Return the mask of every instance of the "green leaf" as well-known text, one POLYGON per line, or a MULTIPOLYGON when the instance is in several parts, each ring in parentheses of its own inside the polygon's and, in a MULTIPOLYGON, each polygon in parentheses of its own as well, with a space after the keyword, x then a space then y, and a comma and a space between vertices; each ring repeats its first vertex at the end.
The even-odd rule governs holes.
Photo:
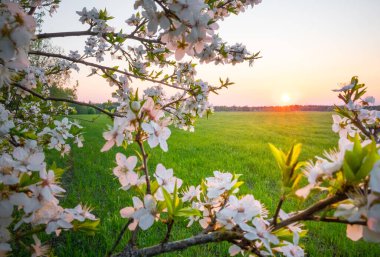
MULTIPOLYGON (((345 159, 343 163, 343 172, 345 179, 349 182, 351 182, 355 180, 355 175, 353 171, 347 161, 346 156, 345 159)), ((346 154, 347 156, 347 151, 346 154)))
POLYGON ((59 178, 61 178, 63 174, 65 171, 66 170, 58 167, 57 168, 56 162, 53 162, 52 166, 49 168, 54 172, 56 179, 59 178))
POLYGON ((170 195, 165 188, 162 187, 163 194, 165 201, 168 212, 169 217, 172 217, 174 213, 174 208, 172 202, 171 196, 170 195))
POLYGON ((98 230, 97 226, 99 225, 100 221, 101 220, 85 220, 84 222, 80 222, 76 220, 72 223, 73 225, 73 230, 76 231, 84 232, 86 234, 91 235, 95 235, 96 231, 98 230))
POLYGON ((356 175, 356 180, 359 181, 362 179, 363 179, 368 176, 376 162, 380 159, 378 154, 377 151, 376 142, 374 141, 373 140, 371 144, 366 146, 365 148, 368 152, 368 153, 363 159, 362 165, 361 166, 356 175))
POLYGON ((150 185, 151 187, 151 193, 154 194, 155 194, 159 187, 158 182, 157 181, 153 181, 153 183, 152 181, 150 185))
POLYGON ((275 158, 280 169, 283 170, 285 165, 285 157, 284 153, 273 145, 271 144, 269 144, 271 150, 273 155, 275 158))
POLYGON ((177 211, 175 216, 182 217, 198 216, 202 216, 201 212, 199 210, 191 208, 192 207, 184 207, 186 208, 181 208, 181 209, 177 211))

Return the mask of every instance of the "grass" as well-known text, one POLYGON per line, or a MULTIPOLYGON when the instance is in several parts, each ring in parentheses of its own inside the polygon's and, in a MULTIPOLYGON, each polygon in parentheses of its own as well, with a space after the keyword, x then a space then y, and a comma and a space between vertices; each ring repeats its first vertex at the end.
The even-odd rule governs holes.
MULTIPOLYGON (((268 142, 282 148, 287 148, 295 141, 303 144, 302 160, 322 154, 323 150, 336 146, 338 138, 331 131, 331 113, 217 113, 207 120, 200 120, 195 132, 191 133, 173 129, 169 141, 169 152, 165 153, 155 148, 149 162, 151 173, 158 163, 163 163, 165 167, 174 169, 175 175, 183 179, 186 185, 198 185, 203 177, 212 175, 213 170, 228 171, 244 174, 242 179, 246 182, 241 191, 243 193, 251 193, 265 204, 273 214, 279 195, 279 174, 268 146, 268 142)), ((60 160, 61 164, 68 162, 72 167, 64 174, 63 183, 68 195, 62 200, 62 205, 67 207, 74 206, 80 202, 88 204, 94 208, 94 212, 101 220, 99 231, 95 236, 89 236, 79 233, 65 232, 53 242, 57 256, 103 256, 111 247, 118 233, 126 221, 120 217, 119 210, 131 204, 131 194, 118 190, 119 185, 112 175, 112 169, 115 165, 115 153, 122 149, 114 149, 101 155, 100 150, 105 141, 100 137, 109 120, 101 115, 95 122, 80 122, 85 128, 85 144, 83 149, 74 148, 70 157, 60 160)), ((309 256, 380 256, 380 246, 364 242, 353 242, 345 237, 345 225, 308 223, 309 235, 302 241, 309 256)), ((212 244, 191 248, 181 252, 167 254, 163 256, 228 256, 228 244, 212 244)), ((145 233, 139 233, 139 245, 146 246, 158 243, 164 237, 165 229, 162 225, 157 224, 145 233)), ((174 225, 172 239, 181 239, 197 233, 201 228, 195 224, 190 228, 185 228, 186 222, 174 225)), ((293 201, 283 205, 286 210, 299 207, 300 203, 293 201)), ((126 235, 117 250, 121 252, 130 235, 126 235)), ((90 120, 95 116, 78 116, 78 118, 90 120)), ((133 147, 126 152, 127 156, 133 154, 133 147)))

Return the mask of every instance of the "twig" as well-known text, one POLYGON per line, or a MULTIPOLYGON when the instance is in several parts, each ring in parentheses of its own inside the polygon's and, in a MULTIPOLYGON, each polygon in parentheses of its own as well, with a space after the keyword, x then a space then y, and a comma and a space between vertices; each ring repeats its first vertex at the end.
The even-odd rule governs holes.
MULTIPOLYGON (((86 30, 84 31, 73 31, 63 32, 47 33, 37 34, 36 37, 38 39, 44 39, 60 37, 82 36, 96 36, 100 33, 92 31, 86 30)), ((148 39, 139 37, 132 35, 126 35, 126 38, 148 43, 156 43, 160 44, 162 43, 160 40, 156 39, 148 39)), ((113 35, 115 36, 119 35, 117 33, 113 33, 113 35)), ((102 37, 106 37, 107 34, 104 34, 103 33, 102 37)), ((108 34, 112 34, 112 33, 108 33, 108 34)))
POLYGON ((186 91, 191 91, 188 89, 184 88, 170 84, 157 80, 145 77, 141 77, 132 73, 127 72, 111 67, 109 67, 93 63, 78 59, 63 55, 59 54, 42 52, 43 51, 29 51, 29 54, 49 57, 53 57, 63 59, 74 62, 75 63, 79 63, 88 66, 97 68, 103 70, 107 70, 115 72, 139 79, 161 84, 170 87, 186 91))
POLYGON ((23 90, 28 92, 34 96, 46 101, 51 101, 66 102, 76 104, 83 106, 86 106, 91 107, 111 117, 116 117, 114 116, 122 117, 122 116, 116 113, 111 113, 95 105, 87 103, 77 101, 70 99, 65 98, 49 97, 45 97, 42 95, 30 89, 18 84, 13 84, 14 86, 19 88, 23 90))
POLYGON ((37 8, 38 7, 34 6, 32 7, 31 7, 28 13, 28 15, 33 15, 37 8))
POLYGON ((162 242, 162 244, 167 243, 169 241, 170 235, 174 222, 174 220, 172 219, 168 222, 167 227, 167 231, 165 237, 162 242))
POLYGON ((143 160, 143 170, 145 174, 147 186, 146 192, 147 194, 151 194, 151 190, 149 176, 148 168, 147 163, 147 155, 144 148, 143 143, 140 138, 136 138, 138 139, 136 140, 138 144, 139 145, 143 160))
POLYGON ((285 200, 285 195, 282 195, 279 201, 275 212, 273 217, 272 224, 272 225, 276 226, 274 225, 277 225, 277 219, 283 203, 285 200))
POLYGON ((123 236, 127 230, 128 226, 130 225, 133 220, 134 219, 129 219, 127 223, 124 226, 120 232, 117 238, 117 239, 113 245, 111 249, 107 254, 106 256, 111 256, 114 251, 120 242, 123 236))

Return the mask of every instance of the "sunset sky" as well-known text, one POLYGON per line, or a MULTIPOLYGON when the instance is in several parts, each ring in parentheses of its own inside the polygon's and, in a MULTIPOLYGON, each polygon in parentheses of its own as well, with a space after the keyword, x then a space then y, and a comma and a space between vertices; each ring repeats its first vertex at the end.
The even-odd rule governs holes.
MULTIPOLYGON (((218 66, 212 65, 203 65, 198 67, 198 77, 213 83, 217 82, 219 77, 225 78, 227 76, 236 83, 228 90, 223 91, 220 95, 211 97, 211 102, 215 105, 247 105, 252 106, 294 104, 336 104, 336 94, 330 90, 338 87, 338 83, 348 82, 354 74, 359 76, 359 80, 368 86, 370 95, 375 96, 379 105, 380 103, 380 1, 376 0, 289 0, 263 0, 261 4, 237 16, 231 16, 219 23, 220 27, 219 33, 223 39, 232 44, 237 42, 245 44, 250 51, 255 52, 260 51, 262 57, 251 67, 246 64, 218 66)), ((110 23, 118 29, 127 27, 124 22, 131 14, 133 1, 120 0, 98 1, 82 1, 64 0, 54 17, 46 19, 43 32, 82 30, 86 28, 78 21, 79 17, 75 12, 84 6, 102 8, 106 7, 110 14, 116 18, 110 23)), ((73 83, 77 78, 80 83, 78 94, 80 100, 96 102, 100 102, 111 99, 112 88, 99 77, 87 78, 88 73, 85 67, 80 74, 74 74, 73 83)), ((64 48, 67 53, 70 49, 83 51, 85 37, 79 38, 58 38, 52 42, 64 48)))

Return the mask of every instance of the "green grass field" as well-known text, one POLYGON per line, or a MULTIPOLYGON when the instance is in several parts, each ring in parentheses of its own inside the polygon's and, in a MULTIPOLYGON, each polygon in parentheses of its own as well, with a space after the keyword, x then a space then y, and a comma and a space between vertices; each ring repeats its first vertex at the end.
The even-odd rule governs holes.
MULTIPOLYGON (((307 159, 317 155, 321 155, 324 149, 335 146, 338 139, 331 131, 331 113, 217 113, 208 119, 199 120, 195 132, 191 133, 173 129, 169 142, 169 152, 165 153, 158 148, 154 149, 152 156, 149 161, 150 171, 153 171, 158 163, 162 163, 168 168, 173 168, 175 175, 183 179, 185 185, 198 185, 203 177, 212 175, 213 170, 228 171, 243 174, 242 179, 246 182, 241 189, 242 193, 251 193, 265 204, 272 214, 278 201, 280 189, 279 184, 280 175, 268 146, 268 142, 282 148, 288 148, 293 141, 303 143, 302 159, 307 159)), ((79 233, 65 232, 53 242, 57 256, 103 256, 110 248, 126 220, 120 217, 119 210, 131 204, 131 195, 118 189, 119 184, 112 174, 112 169, 115 165, 115 153, 121 150, 113 148, 110 152, 100 154, 100 149, 105 142, 101 135, 110 120, 101 115, 95 122, 80 121, 85 128, 85 144, 83 149, 73 148, 72 155, 60 161, 62 165, 66 162, 72 167, 64 174, 63 183, 68 195, 62 201, 63 206, 72 207, 80 202, 91 205, 94 209, 93 213, 101 219, 99 233, 92 237, 79 233)), ((380 256, 380 246, 363 242, 353 242, 345 237, 345 225, 307 223, 308 237, 302 241, 309 256, 380 256)), ((228 244, 212 244, 191 248, 186 251, 163 255, 167 256, 228 256, 228 244)), ((139 245, 144 246, 158 243, 163 237, 166 228, 157 224, 145 233, 139 233, 139 245)), ((184 238, 200 231, 199 225, 194 225, 190 228, 185 228, 186 222, 175 225, 172 239, 184 238)), ((298 207, 302 204, 292 201, 283 205, 286 210, 298 207)), ((129 236, 128 233, 117 250, 121 251, 129 236)), ((81 115, 76 118, 91 120, 94 116, 81 115)), ((127 151, 126 156, 133 154, 133 147, 127 151)))

